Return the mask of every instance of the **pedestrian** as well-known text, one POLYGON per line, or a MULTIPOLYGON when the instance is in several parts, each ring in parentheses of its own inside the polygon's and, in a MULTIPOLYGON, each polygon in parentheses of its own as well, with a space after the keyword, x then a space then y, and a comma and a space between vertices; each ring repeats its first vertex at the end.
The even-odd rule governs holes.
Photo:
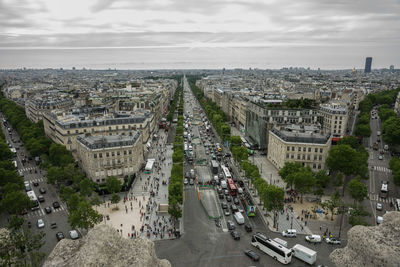
POLYGON ((320 226, 320 231, 322 231, 322 226, 320 226))

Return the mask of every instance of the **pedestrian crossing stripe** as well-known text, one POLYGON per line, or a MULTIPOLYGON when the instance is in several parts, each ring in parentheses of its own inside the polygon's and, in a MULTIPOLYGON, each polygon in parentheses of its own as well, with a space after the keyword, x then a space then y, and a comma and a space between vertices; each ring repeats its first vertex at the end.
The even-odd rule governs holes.
POLYGON ((27 172, 31 170, 35 170, 37 168, 35 167, 26 167, 28 168, 24 168, 18 169, 24 172, 27 172))
POLYGON ((394 203, 395 199, 396 198, 382 198, 378 196, 380 195, 376 194, 370 194, 372 193, 368 194, 370 200, 373 201, 385 203, 390 203, 390 202, 394 203))
POLYGON ((391 173, 392 171, 392 170, 386 167, 380 166, 374 166, 374 170, 377 171, 385 172, 387 173, 391 173))
MULTIPOLYGON (((42 216, 46 214, 43 209, 39 209, 34 211, 29 212, 23 216, 27 218, 38 217, 42 216)), ((64 206, 60 205, 60 208, 56 209, 55 209, 52 207, 51 206, 52 212, 52 213, 56 213, 62 211, 66 211, 66 208, 64 206)))

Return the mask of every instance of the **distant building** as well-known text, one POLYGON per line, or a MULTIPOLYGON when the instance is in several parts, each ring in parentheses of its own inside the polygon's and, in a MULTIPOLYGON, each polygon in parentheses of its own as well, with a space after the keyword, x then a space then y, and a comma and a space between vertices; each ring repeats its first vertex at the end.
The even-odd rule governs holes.
POLYGON ((86 174, 93 182, 100 183, 105 183, 106 178, 110 176, 115 176, 123 182, 123 178, 131 175, 135 175, 140 169, 144 162, 142 138, 141 132, 132 130, 129 135, 92 136, 91 134, 81 135, 76 138, 77 142, 77 154, 79 161, 79 163, 86 174))
POLYGON ((268 152, 267 157, 276 168, 280 169, 284 166, 285 162, 300 162, 304 166, 309 166, 314 170, 318 170, 325 169, 325 163, 331 144, 331 137, 330 133, 323 133, 317 126, 313 125, 305 126, 292 124, 281 127, 274 127, 269 131, 268 148, 268 152))
POLYGON ((346 134, 348 119, 349 114, 348 113, 348 109, 345 103, 337 101, 332 101, 325 104, 320 104, 319 114, 322 116, 322 120, 323 130, 327 133, 331 133, 335 141, 342 137, 346 134))
POLYGON ((394 65, 390 65, 390 68, 389 68, 391 72, 394 72, 394 65))
POLYGON ((364 72, 366 73, 370 73, 371 72, 372 58, 373 57, 367 57, 366 59, 365 68, 364 72))

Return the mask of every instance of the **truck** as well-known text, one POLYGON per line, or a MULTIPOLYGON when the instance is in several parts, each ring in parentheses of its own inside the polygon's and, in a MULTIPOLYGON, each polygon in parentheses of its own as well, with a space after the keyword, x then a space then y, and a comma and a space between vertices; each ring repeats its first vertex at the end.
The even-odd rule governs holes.
POLYGON ((315 263, 317 258, 317 252, 306 247, 302 245, 298 244, 297 244, 292 248, 293 254, 294 256, 299 259, 311 265, 315 263))
POLYGON ((243 215, 239 212, 235 212, 234 215, 234 217, 236 221, 239 225, 244 224, 245 220, 244 222, 244 218, 243 215))
POLYGON ((376 150, 378 150, 379 147, 378 142, 375 142, 373 145, 373 149, 376 150))

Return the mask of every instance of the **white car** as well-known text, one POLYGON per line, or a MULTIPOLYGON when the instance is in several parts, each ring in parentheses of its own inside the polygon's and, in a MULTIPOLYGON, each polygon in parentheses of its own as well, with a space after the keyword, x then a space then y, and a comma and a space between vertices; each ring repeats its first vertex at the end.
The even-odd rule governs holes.
POLYGON ((75 230, 71 230, 70 232, 69 230, 69 235, 71 239, 78 239, 79 237, 79 235, 77 231, 75 230))
POLYGON ((282 232, 282 236, 287 237, 296 237, 296 233, 298 232, 294 229, 289 229, 287 230, 282 232))
POLYGON ((305 240, 311 243, 319 243, 323 240, 322 239, 320 235, 307 235, 306 237, 305 235, 305 240))
POLYGON ((340 246, 341 242, 340 239, 338 239, 333 237, 331 238, 329 237, 325 239, 326 243, 331 244, 339 244, 340 246))
POLYGON ((376 209, 378 210, 382 210, 382 204, 380 203, 376 203, 376 209))
POLYGON ((45 223, 44 223, 43 219, 38 219, 37 224, 38 228, 44 228, 45 227, 45 223))
POLYGON ((379 155, 378 159, 381 160, 383 160, 383 156, 381 155, 379 155))
POLYGON ((188 179, 186 177, 184 180, 184 185, 187 185, 188 183, 188 179))

